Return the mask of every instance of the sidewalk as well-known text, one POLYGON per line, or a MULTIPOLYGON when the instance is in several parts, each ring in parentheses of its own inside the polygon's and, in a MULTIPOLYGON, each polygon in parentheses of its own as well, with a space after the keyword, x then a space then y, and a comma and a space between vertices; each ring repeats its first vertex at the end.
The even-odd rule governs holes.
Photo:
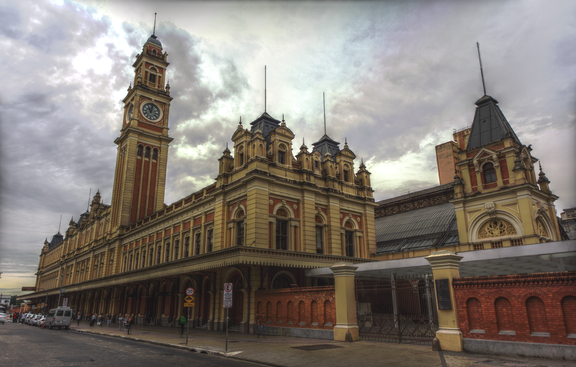
POLYGON ((360 365, 365 366, 390 366, 437 367, 474 366, 497 366, 508 365, 516 367, 525 366, 572 366, 571 362, 515 357, 499 357, 462 353, 436 352, 429 346, 361 341, 352 343, 338 342, 330 340, 310 339, 280 336, 267 336, 259 339, 255 335, 229 332, 228 351, 225 350, 225 332, 190 328, 188 342, 186 347, 186 336, 180 336, 178 328, 155 326, 135 326, 129 336, 124 330, 118 330, 118 324, 113 324, 109 327, 103 326, 90 327, 88 322, 84 321, 77 327, 75 321, 71 327, 75 331, 113 336, 185 349, 197 352, 218 355, 273 366, 308 366, 312 365, 321 367, 350 366, 360 365), (441 359, 445 360, 444 366, 441 359))

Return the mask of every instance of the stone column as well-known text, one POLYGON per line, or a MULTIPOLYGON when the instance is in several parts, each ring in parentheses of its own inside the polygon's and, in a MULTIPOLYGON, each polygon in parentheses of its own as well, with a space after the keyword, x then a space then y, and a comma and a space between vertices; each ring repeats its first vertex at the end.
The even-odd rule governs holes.
POLYGON ((462 257, 448 251, 438 251, 426 257, 432 268, 434 281, 435 283, 434 287, 436 294, 436 304, 438 317, 439 329, 435 334, 440 343, 441 350, 448 351, 463 351, 462 331, 459 328, 454 292, 452 284, 452 279, 460 277, 459 272, 459 265, 462 257), (450 306, 447 305, 447 299, 442 300, 438 299, 437 280, 442 280, 447 281, 447 289, 440 291, 449 292, 450 306))
POLYGON ((357 316, 355 294, 355 272, 357 267, 350 264, 340 263, 331 267, 335 280, 335 292, 336 324, 334 328, 334 340, 341 341, 359 341, 359 330, 357 320, 357 316))

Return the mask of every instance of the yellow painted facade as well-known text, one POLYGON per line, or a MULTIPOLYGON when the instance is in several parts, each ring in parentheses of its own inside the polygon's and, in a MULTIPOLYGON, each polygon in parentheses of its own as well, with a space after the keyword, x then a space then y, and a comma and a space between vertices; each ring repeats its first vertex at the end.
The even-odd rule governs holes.
POLYGON ((295 158, 292 154, 294 136, 284 120, 278 121, 265 112, 246 128, 240 123, 232 133, 233 150, 226 149, 217 161, 219 174, 214 183, 170 205, 164 205, 168 149, 172 138, 168 135, 170 100, 170 87, 163 82, 168 63, 159 41, 153 36, 146 43, 141 54, 136 56, 134 82, 124 99, 125 109, 120 135, 115 141, 118 147, 112 201, 110 205, 103 204, 97 192, 89 210, 76 222, 72 219, 64 237, 58 241, 46 242, 40 257, 36 286, 48 290, 25 296, 32 299, 49 296, 49 307, 55 306, 61 285, 70 305, 85 315, 90 313, 135 315, 141 324, 153 319, 156 324, 169 325, 186 310, 182 304, 186 287, 194 287, 197 296, 191 317, 199 324, 216 329, 223 328, 225 316, 221 298, 224 282, 233 282, 236 300, 231 319, 242 331, 248 332, 255 319, 255 291, 274 288, 281 273, 297 286, 316 286, 319 280, 304 277, 305 269, 331 266, 339 262, 356 263, 368 262, 375 249, 374 202, 369 173, 363 163, 355 171, 354 162, 355 156, 346 143, 333 154, 321 151, 325 144, 338 145, 325 135, 310 152, 303 144, 295 158))

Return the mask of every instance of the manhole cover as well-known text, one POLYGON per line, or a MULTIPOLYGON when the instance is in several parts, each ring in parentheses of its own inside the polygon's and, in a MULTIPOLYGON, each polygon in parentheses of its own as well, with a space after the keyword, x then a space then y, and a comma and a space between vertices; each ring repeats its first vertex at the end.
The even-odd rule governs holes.
POLYGON ((306 351, 314 351, 319 350, 330 349, 343 348, 340 346, 329 344, 317 344, 315 345, 308 345, 304 346, 292 347, 290 348, 297 349, 298 349, 306 351))
POLYGON ((86 357, 58 357, 55 359, 57 359, 62 362, 90 362, 94 361, 93 359, 86 357))

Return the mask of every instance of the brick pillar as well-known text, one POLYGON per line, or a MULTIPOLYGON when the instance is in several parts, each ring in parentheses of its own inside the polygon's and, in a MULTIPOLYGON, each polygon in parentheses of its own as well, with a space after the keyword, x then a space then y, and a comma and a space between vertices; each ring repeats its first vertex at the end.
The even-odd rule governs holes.
POLYGON ((331 267, 335 280, 335 292, 336 324, 334 328, 334 340, 343 341, 347 341, 347 334, 350 333, 351 337, 348 341, 355 341, 359 340, 359 330, 357 320, 355 293, 355 272, 357 267, 350 264, 340 263, 331 267))
POLYGON ((448 251, 438 251, 426 257, 432 268, 435 284, 437 312, 438 316, 439 330, 435 333, 439 341, 441 349, 445 351, 463 351, 462 333, 459 328, 454 291, 452 284, 452 279, 460 277, 459 272, 459 264, 462 257, 448 251), (445 302, 444 307, 440 307, 441 300, 438 299, 437 280, 447 280, 447 290, 449 293, 450 307, 446 307, 448 302, 445 302))

